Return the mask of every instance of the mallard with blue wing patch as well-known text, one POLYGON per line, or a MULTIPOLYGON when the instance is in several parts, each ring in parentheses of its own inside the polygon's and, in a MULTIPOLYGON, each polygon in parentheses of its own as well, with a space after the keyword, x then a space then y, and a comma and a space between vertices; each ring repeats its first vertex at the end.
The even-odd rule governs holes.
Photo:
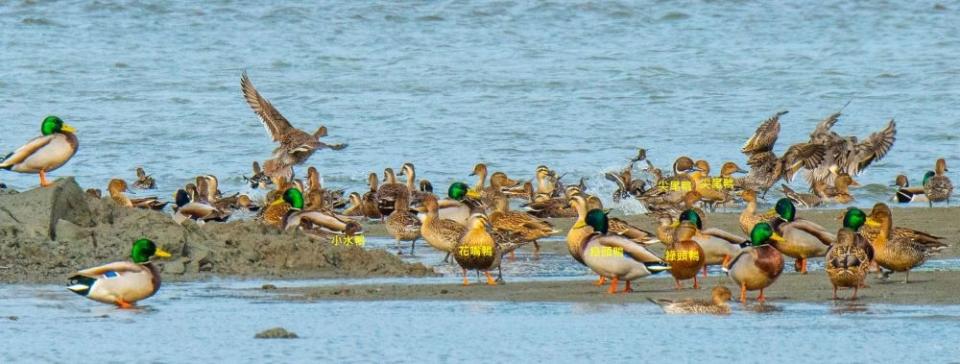
POLYGON ((133 243, 130 256, 132 261, 121 261, 79 271, 74 276, 70 277, 68 289, 77 294, 99 302, 116 305, 122 308, 131 308, 137 302, 152 296, 160 289, 161 279, 158 269, 151 262, 151 257, 168 258, 171 254, 156 246, 154 242, 148 239, 140 239, 133 243))

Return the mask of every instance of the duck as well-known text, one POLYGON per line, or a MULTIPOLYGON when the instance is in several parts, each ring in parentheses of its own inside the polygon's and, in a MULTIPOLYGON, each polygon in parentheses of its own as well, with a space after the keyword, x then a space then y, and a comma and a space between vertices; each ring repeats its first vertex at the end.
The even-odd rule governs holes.
MULTIPOLYGON (((411 202, 417 203, 425 196, 426 192, 420 190, 417 185, 415 168, 412 163, 407 162, 402 165, 400 172, 398 176, 406 177, 406 182, 405 184, 411 197, 411 202)), ((426 185, 430 185, 429 181, 427 181, 426 185)))
MULTIPOLYGON (((644 245, 651 245, 660 242, 656 237, 656 234, 633 225, 622 219, 608 216, 609 226, 609 232, 616 235, 622 236, 636 243, 644 245)), ((587 209, 603 209, 602 201, 596 196, 588 195, 586 198, 586 205, 587 209)), ((574 198, 575 196, 569 197, 574 198)))
POLYGON ((68 162, 76 153, 79 147, 79 142, 74 128, 56 116, 47 116, 42 122, 40 127, 42 135, 29 141, 24 145, 0 159, 0 170, 7 170, 22 173, 38 173, 41 187, 48 187, 52 184, 46 178, 46 173, 56 170, 68 162))
POLYGON ((326 211, 312 210, 292 210, 284 220, 284 230, 297 229, 312 237, 324 238, 337 235, 352 237, 363 233, 362 226, 353 220, 342 218, 332 213, 326 211))
POLYGON ((703 249, 693 238, 696 233, 696 225, 691 221, 681 221, 679 226, 677 227, 673 241, 666 249, 664 259, 671 267, 670 271, 675 281, 675 289, 682 289, 681 280, 693 279, 693 289, 699 289, 699 284, 697 279, 697 275, 704 266, 705 260, 705 254, 703 249))
MULTIPOLYGON (((594 233, 593 229, 586 221, 588 211, 595 209, 588 209, 587 200, 581 195, 571 196, 569 203, 570 205, 578 214, 577 218, 565 237, 566 244, 571 257, 582 265, 586 266, 582 255, 583 251, 583 244, 587 242, 587 237, 594 233)), ((596 285, 600 286, 605 284, 606 280, 606 276, 600 275, 596 285)), ((609 216, 607 226, 609 232, 609 216)), ((598 208, 597 210, 604 211, 598 208)))
POLYGON ((898 187, 892 199, 894 201, 898 203, 925 202, 929 202, 924 191, 923 186, 914 187, 910 186, 909 179, 903 174, 896 176, 893 187, 898 187))
POLYGON ((812 190, 816 193, 816 195, 825 201, 828 201, 840 204, 847 204, 854 201, 854 197, 849 191, 849 187, 859 186, 859 184, 848 174, 842 172, 834 179, 833 186, 828 186, 823 182, 815 181, 812 186, 812 190))
POLYGON ((141 189, 156 189, 156 184, 155 179, 151 176, 146 174, 142 167, 137 167, 135 171, 136 172, 137 180, 133 183, 134 188, 141 189))
POLYGON ((740 302, 745 304, 747 300, 746 291, 760 290, 760 295, 755 299, 759 302, 765 302, 764 289, 773 284, 782 273, 784 266, 783 257, 779 250, 770 245, 770 241, 780 241, 784 239, 776 233, 771 225, 765 222, 756 223, 751 231, 750 245, 744 244, 744 249, 727 264, 723 268, 730 278, 740 289, 740 302))
POLYGON ((850 229, 855 233, 854 236, 853 243, 856 248, 865 251, 869 264, 873 264, 875 253, 870 241, 862 232, 862 228, 866 221, 867 217, 866 213, 862 210, 856 207, 849 207, 844 213, 842 220, 842 228, 850 229))
POLYGON ((912 238, 904 233, 898 236, 894 231, 892 213, 889 207, 883 203, 875 204, 863 227, 869 227, 879 230, 876 235, 869 238, 874 250, 874 259, 879 266, 893 272, 905 272, 904 283, 909 283, 909 271, 923 264, 932 255, 945 248, 946 244, 935 245, 923 240, 912 238))
POLYGON ((351 192, 348 196, 349 203, 347 208, 343 212, 344 215, 349 216, 363 216, 363 203, 361 195, 357 192, 351 192))
POLYGON ((273 153, 272 159, 282 169, 301 164, 311 157, 315 151, 326 148, 333 150, 342 150, 348 146, 344 144, 326 144, 319 139, 327 135, 327 127, 321 126, 312 134, 296 128, 266 99, 259 93, 250 80, 246 72, 243 72, 241 79, 241 89, 245 100, 259 119, 274 142, 280 143, 273 153))
POLYGON ((631 285, 633 280, 672 269, 667 263, 642 246, 622 237, 608 234, 609 229, 607 213, 599 209, 594 209, 587 212, 585 222, 592 231, 581 245, 580 255, 584 264, 600 276, 611 279, 610 286, 608 293, 617 294, 618 283, 621 279, 626 282, 622 293, 633 292, 631 285))
POLYGON ((741 191, 741 197, 746 204, 744 210, 740 213, 738 221, 741 229, 745 234, 749 234, 757 223, 762 222, 767 222, 771 221, 777 217, 776 211, 770 211, 760 214, 757 213, 757 196, 755 191, 748 189, 741 191))
POLYGON ((467 274, 468 270, 482 271, 486 277, 486 285, 497 285, 496 281, 488 271, 500 267, 502 253, 493 236, 487 231, 488 219, 482 214, 473 214, 470 219, 465 231, 453 248, 452 254, 457 264, 461 267, 463 274, 463 286, 469 285, 467 274))
POLYGON ((462 236, 466 233, 466 226, 456 221, 448 219, 441 218, 439 214, 439 204, 435 195, 431 194, 426 194, 423 199, 423 204, 426 209, 426 215, 423 219, 420 228, 420 234, 430 246, 442 252, 448 253, 444 258, 444 262, 448 261, 450 255, 462 236))
POLYGON ((256 161, 253 161, 252 166, 252 170, 253 174, 249 177, 243 176, 244 181, 250 184, 250 189, 264 189, 268 187, 274 183, 265 173, 261 168, 260 164, 256 161))
POLYGON ((112 179, 108 184, 108 191, 112 200, 118 204, 125 207, 134 207, 144 209, 161 210, 169 203, 160 201, 157 197, 149 197, 134 199, 129 198, 124 194, 129 190, 126 182, 120 179, 112 179))
POLYGON ((392 168, 384 168, 384 179, 382 184, 378 188, 375 196, 379 207, 380 213, 384 216, 390 215, 394 210, 395 202, 398 197, 402 194, 406 195, 408 200, 410 194, 406 185, 397 182, 395 173, 392 168))
POLYGON ((361 206, 361 210, 364 216, 369 219, 381 219, 385 216, 381 213, 376 196, 379 186, 378 178, 376 173, 370 173, 368 176, 368 184, 369 188, 368 192, 364 193, 361 198, 362 205, 361 206))
MULTIPOLYGON (((480 202, 466 196, 469 190, 469 186, 462 182, 453 182, 448 189, 448 197, 438 201, 438 212, 439 218, 452 220, 462 225, 466 225, 468 219, 475 213, 480 213, 485 212, 480 202)), ((418 212, 418 219, 423 221, 426 216, 427 209, 422 206, 417 208, 418 212)))
POLYGON ((651 302, 661 307, 664 312, 668 314, 696 314, 725 315, 730 314, 731 310, 728 302, 732 299, 732 292, 724 286, 716 286, 711 291, 711 301, 694 300, 686 299, 688 300, 675 301, 664 299, 655 300, 651 298, 651 302))
POLYGON ((303 210, 305 201, 302 193, 299 189, 291 187, 285 189, 282 194, 275 197, 271 203, 264 208, 260 210, 257 220, 262 223, 280 229, 286 229, 286 221, 290 213, 303 210))
POLYGON ((808 165, 803 166, 809 170, 806 177, 811 184, 822 182, 828 185, 832 185, 835 178, 843 174, 856 176, 874 162, 881 160, 892 149, 896 135, 896 122, 891 118, 884 128, 871 134, 866 138, 858 140, 855 136, 841 136, 830 129, 840 120, 841 112, 835 112, 820 121, 810 135, 809 144, 819 145, 824 151, 823 158, 812 166, 808 165))
POLYGON ((702 172, 693 172, 697 174, 694 178, 695 184, 695 190, 701 195, 701 199, 711 210, 715 210, 716 206, 725 204, 733 200, 729 192, 733 187, 734 183, 733 175, 739 173, 748 173, 733 162, 725 162, 721 167, 719 176, 713 177, 709 176, 710 167, 708 161, 700 160, 695 163, 702 172))
MULTIPOLYGON (((861 210, 852 208, 848 210, 843 219, 843 226, 850 228, 858 232, 858 237, 862 237, 865 241, 866 245, 870 246, 868 252, 872 259, 875 254, 872 248, 872 243, 879 235, 881 230, 880 225, 874 224, 872 225, 866 224, 867 215, 861 210), (853 221, 848 224, 848 220, 853 221)), ((937 236, 924 232, 904 227, 894 226, 892 232, 892 239, 897 240, 908 240, 921 245, 931 252, 935 252, 950 246, 942 241, 943 237, 937 236)), ((865 244, 859 239, 857 240, 860 245, 865 244)))
POLYGON ((394 206, 393 210, 386 218, 385 222, 387 231, 396 241, 398 251, 398 255, 401 255, 400 244, 401 241, 411 241, 411 246, 410 255, 414 255, 415 243, 419 238, 422 224, 415 214, 410 212, 409 195, 404 186, 402 191, 399 191, 394 197, 394 206))
POLYGON ((837 234, 836 243, 831 246, 825 257, 825 271, 833 287, 833 299, 838 300, 837 292, 839 287, 848 287, 854 290, 851 300, 855 300, 859 289, 863 284, 870 262, 870 258, 864 249, 855 244, 857 236, 854 230, 847 228, 841 228, 837 234))
POLYGON ((794 190, 786 184, 781 184, 781 190, 784 196, 792 200, 796 204, 806 208, 811 208, 819 206, 823 203, 823 199, 813 193, 801 193, 794 190))
POLYGON ((949 206, 949 200, 953 190, 953 185, 946 173, 948 171, 945 159, 941 158, 936 161, 934 171, 929 171, 924 175, 923 184, 924 193, 927 197, 929 206, 932 207, 934 202, 945 202, 949 206))
POLYGON ((761 191, 765 194, 774 183, 784 177, 789 183, 795 174, 802 168, 814 168, 823 161, 826 146, 812 142, 793 144, 782 156, 778 156, 773 152, 773 148, 778 138, 780 130, 779 118, 788 113, 788 111, 781 111, 776 113, 761 124, 743 146, 740 151, 749 157, 746 165, 750 165, 750 170, 744 178, 735 181, 735 184, 745 189, 751 189, 755 191, 761 191))
POLYGON ((151 258, 170 258, 171 254, 159 247, 151 239, 141 238, 133 243, 130 255, 131 261, 120 261, 78 271, 69 278, 69 285, 67 289, 79 295, 95 301, 107 304, 113 304, 123 309, 133 308, 136 303, 152 296, 159 290, 161 283, 161 276, 159 270, 152 263, 151 258))
POLYGON ((796 259, 795 264, 796 270, 802 274, 807 274, 807 259, 814 257, 821 257, 825 255, 830 245, 834 243, 835 237, 821 226, 811 221, 796 217, 796 208, 791 199, 781 198, 774 207, 779 218, 774 220, 772 224, 779 235, 783 237, 783 241, 775 240, 770 244, 784 254, 796 259))
POLYGON ((553 172, 547 166, 541 165, 536 168, 535 177, 536 185, 535 192, 539 194, 545 194, 548 196, 553 196, 557 188, 557 181, 553 172))
POLYGON ((505 196, 501 196, 494 201, 495 208, 493 212, 489 214, 489 221, 492 227, 496 230, 518 234, 526 241, 533 242, 535 255, 539 253, 539 245, 536 240, 550 236, 556 232, 551 224, 535 217, 525 212, 515 211, 510 211, 508 201, 505 196))
MULTIPOLYGON (((97 199, 101 199, 102 197, 102 192, 100 189, 94 188, 87 188, 89 189, 85 190, 86 195, 97 199)), ((6 187, 0 187, 0 189, 4 188, 6 187)))
POLYGON ((748 239, 735 234, 730 233, 718 228, 710 228, 704 229, 702 222, 698 214, 693 210, 686 210, 680 217, 680 222, 686 221, 690 221, 693 225, 686 227, 694 231, 691 239, 697 243, 702 248, 704 257, 704 262, 702 270, 702 274, 705 279, 708 276, 707 267, 716 265, 721 267, 740 252, 741 249, 740 244, 748 239))
POLYGON ((189 219, 197 221, 198 224, 202 224, 208 221, 213 221, 224 222, 228 220, 231 215, 227 212, 218 209, 209 204, 192 200, 187 192, 183 189, 179 189, 174 196, 175 205, 173 216, 174 221, 180 224, 189 219))

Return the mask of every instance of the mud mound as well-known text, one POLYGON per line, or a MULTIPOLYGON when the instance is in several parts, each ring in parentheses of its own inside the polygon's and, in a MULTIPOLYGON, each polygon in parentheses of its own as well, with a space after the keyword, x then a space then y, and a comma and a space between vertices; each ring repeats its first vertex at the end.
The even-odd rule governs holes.
POLYGON ((58 180, 52 187, 11 194, 0 194, 0 282, 13 283, 49 282, 58 283, 75 270, 127 258, 131 242, 141 237, 150 238, 173 254, 172 260, 158 261, 166 280, 190 280, 213 276, 289 278, 397 276, 422 276, 435 274, 432 269, 420 264, 409 264, 382 250, 367 250, 357 247, 333 246, 324 241, 313 240, 298 232, 283 232, 249 221, 199 226, 191 222, 179 226, 165 213, 119 207, 108 199, 100 200, 86 195, 72 178, 58 180))

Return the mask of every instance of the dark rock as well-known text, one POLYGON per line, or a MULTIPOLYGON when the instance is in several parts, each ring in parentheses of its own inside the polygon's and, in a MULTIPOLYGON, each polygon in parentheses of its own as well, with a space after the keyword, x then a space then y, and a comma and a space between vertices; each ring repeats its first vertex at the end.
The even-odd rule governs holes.
POLYGON ((298 338, 298 335, 285 329, 281 327, 278 327, 270 329, 261 332, 255 335, 255 339, 293 339, 298 338))

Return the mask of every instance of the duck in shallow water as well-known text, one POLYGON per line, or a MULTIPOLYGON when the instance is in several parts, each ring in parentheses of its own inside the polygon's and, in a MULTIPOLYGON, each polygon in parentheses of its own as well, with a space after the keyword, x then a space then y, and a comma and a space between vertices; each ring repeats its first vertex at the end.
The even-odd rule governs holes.
POLYGON ((160 273, 150 260, 154 257, 161 258, 169 258, 171 254, 156 246, 154 242, 148 239, 139 239, 133 243, 130 255, 131 261, 116 262, 79 271, 69 278, 69 290, 77 294, 98 302, 116 305, 121 308, 132 308, 136 302, 151 297, 159 290, 161 282, 160 273))

